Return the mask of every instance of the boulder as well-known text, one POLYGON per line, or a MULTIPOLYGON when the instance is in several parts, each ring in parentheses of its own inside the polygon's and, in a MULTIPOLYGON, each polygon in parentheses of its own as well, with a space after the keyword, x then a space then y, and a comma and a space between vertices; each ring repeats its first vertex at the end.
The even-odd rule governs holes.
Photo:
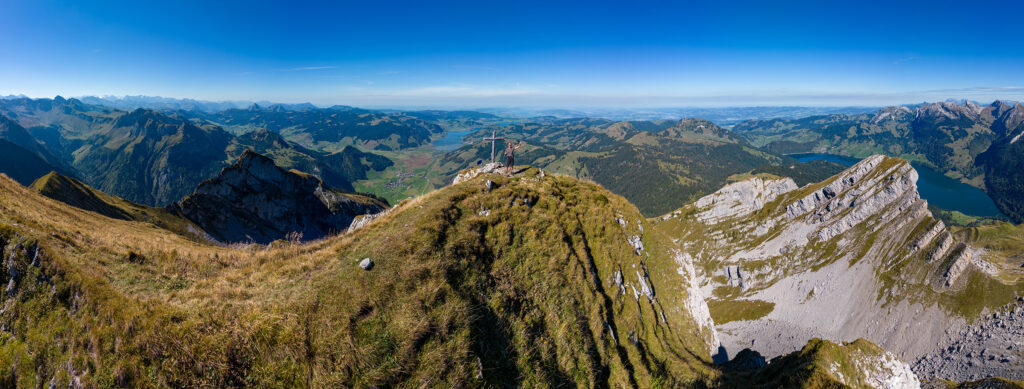
POLYGON ((365 270, 371 270, 374 266, 374 264, 371 258, 364 258, 359 264, 360 267, 365 270))

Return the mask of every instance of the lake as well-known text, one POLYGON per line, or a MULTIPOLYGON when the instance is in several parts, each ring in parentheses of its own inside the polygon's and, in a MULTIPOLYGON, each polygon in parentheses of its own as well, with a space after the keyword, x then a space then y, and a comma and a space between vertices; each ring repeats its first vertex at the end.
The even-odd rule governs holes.
POLYGON ((437 149, 446 151, 458 149, 462 144, 463 137, 477 130, 473 129, 468 130, 458 131, 450 131, 443 137, 432 143, 433 147, 437 149))
MULTIPOLYGON (((990 197, 983 190, 963 183, 948 177, 939 172, 916 163, 911 163, 920 176, 917 185, 920 196, 932 204, 944 209, 958 211, 968 215, 996 217, 1006 217, 998 209, 990 197)), ((820 160, 835 162, 850 167, 861 159, 851 157, 828 154, 814 153, 790 154, 789 156, 801 162, 820 160)))

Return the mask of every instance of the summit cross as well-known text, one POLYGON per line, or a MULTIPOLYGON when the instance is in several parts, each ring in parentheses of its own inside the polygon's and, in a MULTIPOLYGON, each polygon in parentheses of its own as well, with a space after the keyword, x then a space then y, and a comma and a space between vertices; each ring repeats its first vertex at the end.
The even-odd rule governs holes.
POLYGON ((502 137, 496 137, 496 134, 494 130, 492 130, 492 136, 490 137, 486 137, 482 140, 486 141, 490 141, 492 143, 491 158, 491 159, 492 164, 495 160, 495 142, 498 140, 503 140, 506 138, 502 137))

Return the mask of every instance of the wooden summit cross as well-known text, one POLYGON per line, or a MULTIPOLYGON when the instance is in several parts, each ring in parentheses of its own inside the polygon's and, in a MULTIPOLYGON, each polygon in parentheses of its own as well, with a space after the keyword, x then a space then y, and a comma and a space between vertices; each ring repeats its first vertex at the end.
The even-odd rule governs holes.
POLYGON ((494 130, 492 130, 492 136, 490 137, 486 137, 482 140, 486 141, 490 141, 492 143, 491 160, 492 163, 495 162, 495 142, 498 140, 503 140, 506 138, 502 137, 497 137, 495 136, 496 134, 494 130))

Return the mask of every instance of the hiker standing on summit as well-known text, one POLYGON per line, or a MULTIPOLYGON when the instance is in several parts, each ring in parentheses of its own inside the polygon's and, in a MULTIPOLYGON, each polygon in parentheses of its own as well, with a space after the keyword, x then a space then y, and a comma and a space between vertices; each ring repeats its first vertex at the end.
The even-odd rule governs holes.
POLYGON ((514 167, 514 152, 522 146, 524 142, 520 141, 518 145, 513 146, 513 143, 508 143, 505 150, 506 164, 506 174, 511 178, 514 167))

